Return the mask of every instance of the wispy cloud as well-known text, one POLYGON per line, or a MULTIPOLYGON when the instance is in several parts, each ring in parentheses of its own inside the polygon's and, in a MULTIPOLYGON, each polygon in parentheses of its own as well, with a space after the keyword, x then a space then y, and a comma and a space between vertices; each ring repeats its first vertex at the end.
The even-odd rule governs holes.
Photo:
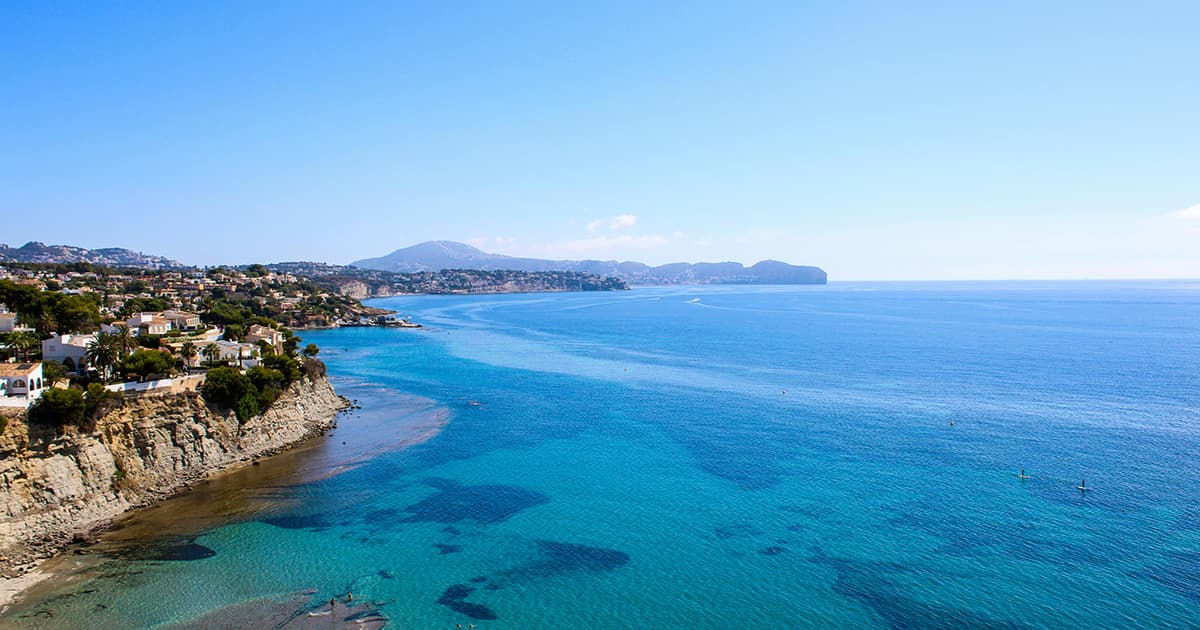
POLYGON ((610 218, 593 220, 587 224, 587 228, 588 232, 594 233, 602 228, 606 228, 612 231, 616 231, 629 228, 635 225, 638 219, 635 215, 629 214, 622 214, 610 218))
POLYGON ((1200 219, 1200 203, 1177 211, 1168 213, 1168 216, 1179 219, 1200 219))

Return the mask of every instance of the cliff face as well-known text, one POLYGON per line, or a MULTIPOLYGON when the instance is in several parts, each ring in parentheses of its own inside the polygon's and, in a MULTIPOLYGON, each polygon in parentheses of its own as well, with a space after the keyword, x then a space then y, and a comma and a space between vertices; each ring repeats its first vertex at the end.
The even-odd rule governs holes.
POLYGON ((0 575, 12 575, 16 567, 49 555, 66 545, 75 535, 102 525, 126 510, 159 500, 215 471, 284 448, 329 428, 345 404, 325 378, 304 379, 295 383, 263 414, 241 425, 232 412, 212 409, 195 393, 126 400, 122 406, 100 418, 93 433, 48 437, 30 436, 24 423, 10 421, 0 438, 0 575))

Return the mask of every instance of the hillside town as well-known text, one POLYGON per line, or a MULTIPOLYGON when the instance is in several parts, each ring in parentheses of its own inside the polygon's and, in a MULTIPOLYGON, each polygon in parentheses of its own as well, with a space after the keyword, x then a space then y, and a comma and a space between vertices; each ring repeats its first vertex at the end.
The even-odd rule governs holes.
POLYGON ((6 263, 0 267, 0 406, 26 408, 53 387, 102 385, 106 390, 128 395, 151 392, 196 390, 203 383, 206 370, 224 366, 247 372, 261 365, 274 370, 294 368, 286 359, 317 354, 315 345, 301 349, 293 329, 382 323, 384 311, 369 308, 289 273, 276 273, 261 266, 183 270, 118 269, 85 263, 54 264, 6 263))
POLYGON ((297 275, 345 296, 358 299, 403 295, 522 293, 535 292, 598 291, 622 291, 630 288, 626 282, 617 278, 574 271, 487 270, 452 268, 404 273, 314 262, 286 262, 267 265, 274 272, 287 275, 297 275))

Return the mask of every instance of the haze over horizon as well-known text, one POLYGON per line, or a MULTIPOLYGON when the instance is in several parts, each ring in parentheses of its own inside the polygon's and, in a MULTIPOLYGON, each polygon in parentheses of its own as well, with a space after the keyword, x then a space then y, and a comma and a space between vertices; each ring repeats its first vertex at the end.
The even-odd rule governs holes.
POLYGON ((0 202, 6 220, 0 242, 123 247, 199 265, 306 260, 346 263, 430 240, 455 240, 504 255, 559 259, 631 260, 650 263, 778 260, 822 267, 835 279, 1200 278, 1200 82, 1193 68, 1200 57, 1200 4, 1172 1, 1132 10, 1128 4, 1079 2, 959 6, 876 3, 801 6, 783 1, 724 7, 661 3, 576 7, 545 3, 493 6, 326 5, 302 2, 283 5, 4 5, 0 12, 0 202))

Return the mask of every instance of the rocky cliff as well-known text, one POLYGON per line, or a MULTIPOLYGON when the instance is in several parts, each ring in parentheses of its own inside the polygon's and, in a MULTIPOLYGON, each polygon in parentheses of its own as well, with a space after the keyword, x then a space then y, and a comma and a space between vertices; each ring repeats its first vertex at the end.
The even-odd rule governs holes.
POLYGON ((331 427, 338 411, 347 406, 324 377, 296 381, 265 413, 240 424, 232 412, 208 406, 197 393, 130 399, 100 419, 93 433, 69 433, 63 436, 31 434, 25 423, 11 417, 0 437, 0 575, 12 576, 28 563, 55 553, 76 536, 103 525, 127 510, 160 500, 218 470, 291 446, 331 427))

